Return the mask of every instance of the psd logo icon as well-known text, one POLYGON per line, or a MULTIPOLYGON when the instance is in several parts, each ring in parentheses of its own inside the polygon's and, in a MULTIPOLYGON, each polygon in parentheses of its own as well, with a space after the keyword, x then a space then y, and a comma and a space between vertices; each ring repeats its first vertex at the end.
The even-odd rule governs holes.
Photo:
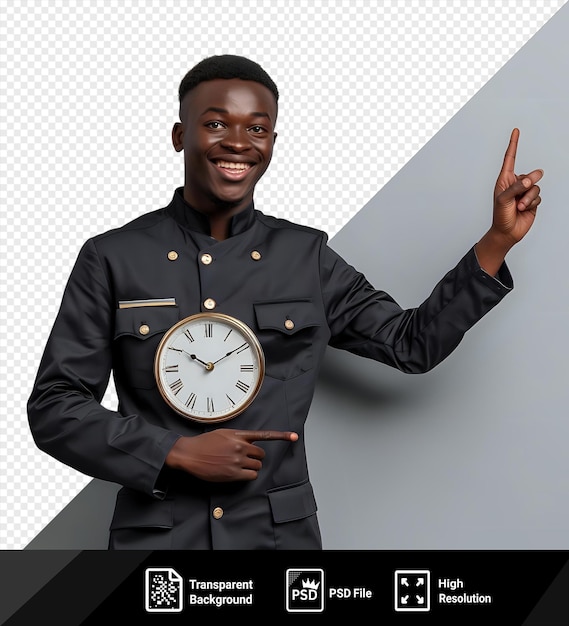
POLYGON ((286 610, 289 612, 322 612, 324 609, 324 570, 314 568, 312 569, 287 569, 285 585, 286 589, 286 610))

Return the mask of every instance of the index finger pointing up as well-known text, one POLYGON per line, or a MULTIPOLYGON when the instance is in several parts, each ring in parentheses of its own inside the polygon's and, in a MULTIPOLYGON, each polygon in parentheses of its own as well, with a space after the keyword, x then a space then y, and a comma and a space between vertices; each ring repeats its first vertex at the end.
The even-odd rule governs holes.
POLYGON ((518 128, 514 128, 511 135, 508 147, 505 154, 502 168, 501 173, 510 172, 514 172, 517 147, 520 132, 518 128))

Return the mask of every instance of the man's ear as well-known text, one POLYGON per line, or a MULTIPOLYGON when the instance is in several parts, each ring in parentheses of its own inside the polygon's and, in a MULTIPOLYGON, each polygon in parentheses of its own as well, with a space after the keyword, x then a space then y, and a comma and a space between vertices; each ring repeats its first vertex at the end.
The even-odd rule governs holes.
POLYGON ((172 132, 172 141, 174 148, 177 152, 181 152, 183 149, 183 138, 184 130, 182 122, 177 122, 173 125, 172 132))
POLYGON ((277 134, 278 133, 274 132, 273 137, 273 146, 275 143, 277 138, 277 134))

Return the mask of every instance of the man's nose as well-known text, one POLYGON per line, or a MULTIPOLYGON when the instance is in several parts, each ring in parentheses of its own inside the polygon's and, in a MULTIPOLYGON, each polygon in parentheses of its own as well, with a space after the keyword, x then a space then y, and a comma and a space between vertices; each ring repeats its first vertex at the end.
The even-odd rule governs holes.
POLYGON ((223 139, 222 144, 227 148, 237 151, 242 151, 248 149, 250 146, 250 138, 246 128, 236 127, 230 127, 228 130, 223 139))

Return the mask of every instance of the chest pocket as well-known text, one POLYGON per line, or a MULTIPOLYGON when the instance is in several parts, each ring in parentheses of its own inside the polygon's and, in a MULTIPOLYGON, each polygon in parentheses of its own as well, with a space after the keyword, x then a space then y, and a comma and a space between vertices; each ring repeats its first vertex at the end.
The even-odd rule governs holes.
POLYGON ((114 365, 115 373, 120 381, 133 388, 150 389, 155 386, 154 369, 154 358, 157 347, 164 333, 179 320, 179 308, 175 306, 142 306, 130 308, 117 309, 115 320, 114 353, 114 365))
POLYGON ((255 318, 258 329, 257 334, 264 350, 266 374, 274 378, 285 380, 298 376, 314 367, 314 343, 320 323, 319 312, 310 298, 293 300, 260 302, 254 303, 255 318))

